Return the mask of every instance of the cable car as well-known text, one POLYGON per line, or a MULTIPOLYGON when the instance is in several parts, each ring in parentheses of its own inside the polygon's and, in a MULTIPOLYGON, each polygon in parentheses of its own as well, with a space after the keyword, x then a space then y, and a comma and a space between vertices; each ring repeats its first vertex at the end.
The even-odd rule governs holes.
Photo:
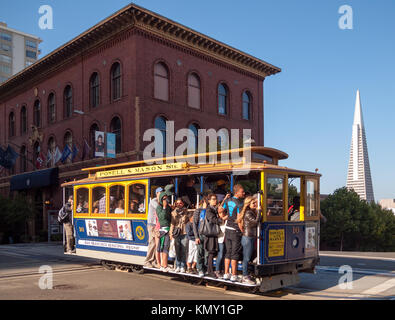
MULTIPOLYGON (((84 169, 88 174, 87 178, 62 184, 62 188, 73 188, 74 200, 73 216, 76 250, 75 255, 102 260, 104 265, 110 268, 117 267, 143 273, 146 270, 159 272, 159 269, 144 268, 144 260, 147 253, 148 244, 147 217, 149 200, 153 198, 156 188, 171 184, 175 184, 175 193, 172 202, 177 198, 184 179, 192 177, 196 180, 197 202, 204 195, 212 192, 220 179, 226 181, 228 190, 233 190, 234 184, 242 184, 247 194, 257 195, 262 213, 262 220, 258 227, 258 235, 255 246, 256 254, 249 267, 257 283, 252 285, 220 279, 200 278, 200 282, 214 282, 243 287, 248 287, 254 291, 266 292, 293 285, 299 281, 299 272, 307 272, 312 273, 319 260, 320 210, 320 173, 293 169, 279 165, 279 161, 289 158, 285 152, 270 148, 253 146, 252 147, 184 156, 131 162, 84 169)), ((197 275, 181 274, 184 278, 193 280, 197 275)))

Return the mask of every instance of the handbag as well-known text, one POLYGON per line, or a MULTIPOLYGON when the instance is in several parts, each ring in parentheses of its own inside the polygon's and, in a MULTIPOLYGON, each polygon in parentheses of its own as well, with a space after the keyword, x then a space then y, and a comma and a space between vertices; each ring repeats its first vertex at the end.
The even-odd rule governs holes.
POLYGON ((203 235, 207 237, 218 237, 221 231, 219 225, 217 224, 210 223, 207 219, 207 217, 205 217, 205 218, 200 226, 199 230, 199 234, 203 235))
POLYGON ((172 237, 175 238, 179 237, 181 233, 181 228, 179 227, 174 227, 172 234, 172 237))

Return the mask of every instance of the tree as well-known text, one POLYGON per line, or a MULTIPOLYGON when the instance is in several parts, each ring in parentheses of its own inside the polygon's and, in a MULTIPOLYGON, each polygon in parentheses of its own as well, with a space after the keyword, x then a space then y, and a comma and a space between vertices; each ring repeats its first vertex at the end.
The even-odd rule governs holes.
POLYGON ((341 188, 336 191, 321 203, 321 210, 324 216, 328 219, 327 223, 322 225, 321 236, 322 242, 331 247, 338 247, 340 251, 345 250, 368 251, 391 251, 395 249, 395 217, 391 211, 384 210, 378 205, 374 203, 370 204, 360 198, 356 193, 345 188, 341 188))

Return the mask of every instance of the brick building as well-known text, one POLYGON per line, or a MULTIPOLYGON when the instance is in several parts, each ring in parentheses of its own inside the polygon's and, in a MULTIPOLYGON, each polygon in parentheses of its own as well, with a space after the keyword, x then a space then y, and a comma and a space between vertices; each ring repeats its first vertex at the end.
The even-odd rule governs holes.
POLYGON ((0 177, 0 193, 7 195, 11 192, 23 192, 40 203, 43 214, 31 226, 31 233, 46 229, 47 209, 58 209, 61 205, 62 190, 57 185, 67 180, 84 178, 80 169, 86 167, 140 159, 144 148, 143 135, 146 130, 155 127, 165 130, 165 120, 175 121, 175 131, 182 128, 201 129, 212 129, 250 128, 257 145, 264 145, 263 134, 263 85, 266 77, 278 73, 280 69, 173 21, 135 5, 131 4, 117 12, 16 75, 0 86, 0 143, 3 148, 9 145, 20 154, 13 170, 4 170, 0 177), (95 130, 112 132, 117 135, 117 158, 113 159, 94 158, 92 150, 82 159, 85 139, 92 148, 95 130), (79 153, 73 160, 69 159, 63 164, 54 165, 51 161, 37 172, 35 167, 36 159, 40 152, 46 156, 49 149, 53 153, 57 147, 62 151, 66 145, 78 147, 79 153))

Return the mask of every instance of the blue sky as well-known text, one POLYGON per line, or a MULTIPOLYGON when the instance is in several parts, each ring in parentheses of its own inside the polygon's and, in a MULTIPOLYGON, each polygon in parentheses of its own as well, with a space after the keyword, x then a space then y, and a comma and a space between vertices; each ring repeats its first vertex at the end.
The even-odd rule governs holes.
MULTIPOLYGON (((324 1, 308 0, 247 0, 241 1, 209 0, 192 1, 180 0, 136 0, 135 3, 282 68, 282 73, 268 78, 265 82, 265 145, 286 151, 291 157, 283 164, 291 167, 313 171, 317 167, 322 174, 321 193, 330 193, 346 184, 346 178, 356 92, 360 88, 373 183, 376 200, 384 198, 395 198, 395 50, 395 0, 372 1, 366 0, 328 0, 324 1), (353 30, 342 30, 338 28, 339 7, 346 4, 353 8, 353 30)), ((100 1, 96 0, 44 0, 2 0, 0 20, 8 23, 9 27, 37 35, 45 41, 41 45, 42 57, 129 3, 125 0, 100 1), (38 26, 39 15, 38 10, 41 5, 51 5, 54 11, 54 30, 40 30, 38 26)))

